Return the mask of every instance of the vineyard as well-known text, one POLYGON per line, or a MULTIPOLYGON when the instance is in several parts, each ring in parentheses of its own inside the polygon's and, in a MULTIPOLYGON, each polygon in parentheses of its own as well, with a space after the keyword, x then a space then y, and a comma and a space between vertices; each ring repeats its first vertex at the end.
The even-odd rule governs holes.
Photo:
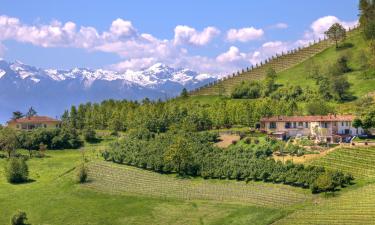
POLYGON ((324 166, 325 168, 336 169, 353 174, 357 178, 375 178, 375 147, 367 148, 361 148, 355 147, 357 148, 342 148, 331 152, 324 157, 311 163, 314 165, 324 166))
POLYGON ((285 224, 316 224, 314 225, 321 224, 321 225, 328 224, 338 225, 347 224, 357 224, 359 225, 374 224, 375 218, 375 185, 373 184, 348 192, 344 193, 337 197, 333 198, 323 199, 318 204, 307 207, 290 215, 274 224, 280 225, 285 224))
POLYGON ((342 148, 329 153, 329 154, 322 158, 313 162, 312 164, 326 167, 332 169, 338 169, 343 171, 352 173, 355 177, 365 181, 365 183, 371 183, 371 184, 350 191, 339 193, 337 197, 333 198, 322 198, 314 204, 294 213, 274 224, 374 224, 375 216, 375 184, 372 184, 372 178, 375 176, 375 148, 362 148, 354 147, 352 148, 342 148))
POLYGON ((189 200, 207 200, 231 202, 246 203, 259 206, 282 207, 288 207, 297 204, 305 203, 311 199, 311 195, 305 194, 299 190, 298 191, 294 188, 281 185, 252 182, 248 183, 242 182, 202 180, 190 179, 183 179, 168 175, 163 175, 148 171, 127 166, 117 165, 107 162, 99 162, 90 164, 89 171, 89 175, 92 180, 86 186, 100 191, 119 194, 126 193, 156 197, 189 200))
POLYGON ((321 41, 310 45, 310 46, 293 50, 285 54, 277 55, 273 57, 265 62, 252 68, 248 68, 237 73, 229 76, 223 79, 213 83, 207 85, 197 89, 191 92, 190 95, 194 96, 203 95, 209 95, 230 94, 232 90, 235 86, 243 81, 249 80, 253 80, 262 79, 266 74, 267 68, 273 68, 276 72, 280 72, 296 65, 321 52, 333 44, 328 40, 323 40, 321 41))
MULTIPOLYGON (((305 47, 299 47, 299 48, 277 54, 256 65, 242 70, 227 76, 219 80, 194 90, 190 92, 190 96, 219 95, 230 95, 234 87, 244 81, 252 80, 256 80, 264 78, 268 69, 272 68, 278 73, 285 71, 301 63, 322 52, 333 45, 332 41, 328 39, 322 39, 324 40, 315 41, 311 43, 305 47)), ((348 33, 348 37, 356 35, 355 29, 354 29, 348 33)))

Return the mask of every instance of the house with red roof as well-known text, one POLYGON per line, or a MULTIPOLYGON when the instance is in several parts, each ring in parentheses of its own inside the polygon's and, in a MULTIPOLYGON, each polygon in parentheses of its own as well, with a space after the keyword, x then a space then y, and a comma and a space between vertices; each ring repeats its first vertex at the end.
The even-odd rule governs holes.
POLYGON ((349 140, 351 137, 364 134, 364 131, 361 127, 357 129, 351 125, 356 116, 351 115, 326 115, 324 116, 279 116, 265 117, 260 120, 260 126, 262 130, 279 139, 285 139, 291 137, 300 137, 305 136, 314 138, 318 141, 323 142, 341 142, 349 140))
POLYGON ((25 117, 17 119, 14 119, 7 122, 7 126, 18 130, 32 130, 38 128, 47 128, 45 129, 52 128, 57 128, 61 126, 61 121, 56 119, 45 116, 32 116, 30 117, 25 117))

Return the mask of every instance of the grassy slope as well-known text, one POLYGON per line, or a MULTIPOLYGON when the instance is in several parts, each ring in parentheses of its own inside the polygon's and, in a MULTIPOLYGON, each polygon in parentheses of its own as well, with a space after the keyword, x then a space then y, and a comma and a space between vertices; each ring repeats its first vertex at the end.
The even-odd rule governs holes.
POLYGON ((339 149, 318 160, 311 162, 315 165, 319 165, 328 166, 329 168, 342 170, 346 172, 351 172, 357 178, 354 186, 344 189, 337 194, 334 198, 321 199, 315 204, 298 211, 280 220, 275 224, 374 224, 375 218, 375 185, 374 172, 375 170, 373 157, 375 154, 375 147, 367 148, 359 148, 347 148, 339 149))
POLYGON ((341 54, 345 53, 349 54, 350 58, 350 66, 354 71, 346 74, 349 81, 352 85, 351 90, 355 96, 359 97, 364 95, 371 91, 375 91, 375 79, 367 80, 361 79, 362 71, 360 70, 360 66, 358 56, 361 51, 367 47, 366 44, 361 35, 360 32, 357 31, 347 39, 346 42, 354 44, 355 45, 351 48, 340 50, 336 50, 334 46, 329 48, 322 52, 316 55, 310 59, 292 68, 284 71, 278 74, 278 78, 277 82, 285 85, 289 84, 294 85, 308 86, 312 88, 317 88, 314 80, 309 78, 305 72, 305 67, 306 63, 310 60, 314 60, 317 64, 324 65, 328 63, 333 63, 337 57, 341 54))
MULTIPOLYGON (((268 224, 286 215, 291 210, 280 208, 264 207, 246 204, 200 200, 186 200, 173 198, 149 197, 139 194, 129 194, 125 191, 120 194, 110 194, 106 192, 96 191, 81 185, 75 184, 73 180, 74 172, 65 173, 77 165, 80 161, 81 156, 78 151, 66 150, 62 151, 48 151, 48 158, 40 159, 34 158, 28 161, 31 173, 31 178, 36 181, 25 184, 13 185, 7 183, 3 175, 3 166, 6 159, 0 159, 0 224, 8 224, 10 216, 18 209, 26 211, 31 224, 61 224, 62 220, 66 224, 78 225, 83 224, 109 224, 113 225, 122 224, 268 224)), ((85 154, 90 158, 97 158, 96 152, 85 154)), ((145 185, 152 187, 155 184, 146 182, 145 185)))
MULTIPOLYGON (((360 52, 368 46, 363 39, 359 31, 355 31, 355 33, 352 33, 346 42, 355 45, 351 48, 345 49, 337 51, 334 46, 329 48, 298 65, 284 71, 278 73, 277 83, 284 85, 299 85, 303 87, 309 87, 316 90, 318 87, 313 79, 308 77, 305 71, 305 67, 309 60, 311 60, 322 65, 327 65, 327 63, 333 63, 340 54, 347 53, 350 57, 350 67, 354 70, 346 75, 351 85, 350 91, 358 98, 367 94, 375 91, 375 79, 366 80, 361 78, 362 73, 358 58, 360 52)), ((218 96, 192 96, 189 101, 196 101, 203 104, 209 104, 218 100, 222 97, 218 96)), ((352 113, 352 102, 345 103, 330 103, 336 108, 339 113, 352 113)), ((249 100, 234 99, 230 101, 253 101, 249 100)), ((303 108, 303 103, 300 104, 303 108)))

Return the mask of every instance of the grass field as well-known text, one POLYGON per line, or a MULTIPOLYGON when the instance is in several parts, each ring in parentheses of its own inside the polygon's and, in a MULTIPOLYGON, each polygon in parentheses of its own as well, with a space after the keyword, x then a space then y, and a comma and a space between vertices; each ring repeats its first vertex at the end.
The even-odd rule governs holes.
MULTIPOLYGON (((175 177, 158 174, 133 168, 111 165, 103 162, 95 163, 97 171, 105 172, 92 174, 92 181, 86 185, 76 184, 74 180, 75 172, 71 170, 81 162, 81 153, 76 150, 65 150, 63 151, 48 151, 46 158, 33 158, 28 161, 32 182, 16 185, 8 184, 5 180, 3 173, 3 166, 7 159, 0 159, 0 224, 9 224, 9 218, 19 209, 27 212, 30 224, 63 224, 67 225, 94 224, 102 225, 133 224, 269 224, 285 216, 294 210, 312 196, 300 190, 295 191, 294 188, 274 186, 270 184, 255 183, 249 185, 220 181, 216 181, 190 180, 180 180, 175 177), (226 199, 219 199, 222 195, 226 199), (285 201, 285 205, 281 202, 285 201)), ((104 146, 88 146, 84 155, 92 161, 98 160, 96 149, 104 146)))
POLYGON ((375 147, 369 148, 344 148, 335 150, 324 157, 312 162, 313 165, 322 165, 328 168, 337 169, 354 174, 357 179, 355 185, 337 193, 335 197, 321 198, 313 204, 301 210, 295 212, 275 223, 276 224, 319 224, 323 225, 328 224, 356 224, 360 225, 365 224, 375 224, 375 181, 374 179, 375 169, 374 165, 375 147))

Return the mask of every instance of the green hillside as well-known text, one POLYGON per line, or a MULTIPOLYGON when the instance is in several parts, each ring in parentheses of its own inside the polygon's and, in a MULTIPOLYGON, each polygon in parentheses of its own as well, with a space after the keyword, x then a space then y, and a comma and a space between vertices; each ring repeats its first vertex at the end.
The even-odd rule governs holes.
POLYGON ((191 96, 211 96, 223 94, 226 95, 230 95, 234 87, 243 81, 252 80, 260 80, 264 78, 266 73, 266 70, 271 67, 277 72, 276 83, 284 85, 299 85, 302 87, 307 87, 314 89, 318 87, 313 79, 308 76, 305 69, 312 60, 316 64, 325 65, 332 63, 341 55, 344 54, 349 56, 349 65, 352 70, 351 72, 345 74, 351 84, 350 90, 354 96, 359 97, 375 90, 375 79, 363 79, 359 60, 361 51, 365 49, 367 44, 362 37, 360 30, 356 29, 349 32, 345 42, 347 47, 337 50, 332 42, 328 40, 324 40, 320 42, 292 53, 286 54, 273 59, 259 67, 251 70, 243 72, 235 76, 198 89, 190 93, 191 96))

